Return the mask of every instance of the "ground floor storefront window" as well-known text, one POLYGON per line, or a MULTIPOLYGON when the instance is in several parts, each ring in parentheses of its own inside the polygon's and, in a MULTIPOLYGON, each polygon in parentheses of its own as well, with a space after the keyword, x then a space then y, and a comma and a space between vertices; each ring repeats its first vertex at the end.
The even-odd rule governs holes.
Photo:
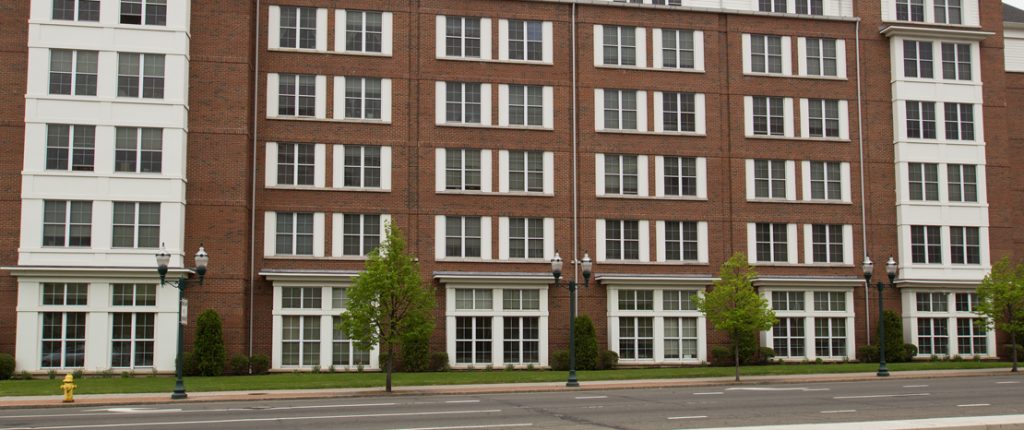
POLYGON ((771 286, 760 288, 760 294, 768 300, 778 320, 772 328, 762 334, 764 345, 773 349, 777 357, 786 360, 815 360, 819 358, 832 361, 844 360, 854 358, 854 334, 853 289, 844 287, 771 286))
POLYGON ((608 304, 609 348, 619 354, 620 361, 630 363, 698 363, 707 360, 706 349, 706 321, 697 309, 694 298, 703 291, 702 287, 646 286, 631 285, 627 282, 621 285, 614 283, 608 286, 608 304))
POLYGON ((988 329, 984 320, 975 312, 978 301, 977 294, 971 290, 936 290, 920 288, 902 290, 904 330, 906 341, 915 344, 918 348, 918 358, 959 356, 964 357, 985 357, 995 354, 995 333, 988 329))
POLYGON ((510 365, 517 367, 546 366, 548 357, 548 301, 546 284, 529 282, 508 282, 496 287, 485 282, 460 282, 446 285, 446 336, 450 365, 456 368, 467 368, 504 367, 510 365))
POLYGON ((278 369, 326 370, 332 368, 339 370, 377 369, 378 354, 377 349, 365 350, 339 327, 340 315, 345 312, 347 301, 347 283, 331 282, 316 283, 305 281, 274 280, 273 336, 272 367, 278 369))

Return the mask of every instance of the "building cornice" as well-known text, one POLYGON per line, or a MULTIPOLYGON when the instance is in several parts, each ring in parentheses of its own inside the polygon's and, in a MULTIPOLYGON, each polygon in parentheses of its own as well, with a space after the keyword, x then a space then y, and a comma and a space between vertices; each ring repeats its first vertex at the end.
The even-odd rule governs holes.
POLYGON ((361 272, 350 270, 312 270, 290 269, 263 269, 257 274, 264 277, 269 281, 273 282, 277 281, 294 282, 319 282, 342 283, 350 283, 361 272))
POLYGON ((864 279, 856 276, 760 276, 754 279, 753 284, 756 287, 774 287, 778 286, 789 287, 855 287, 864 285, 864 279))
POLYGON ((994 32, 953 28, 945 28, 891 25, 881 29, 880 34, 889 37, 901 36, 912 37, 953 38, 964 40, 983 40, 996 34, 994 32))
POLYGON ((546 286, 554 283, 554 277, 549 273, 523 272, 466 272, 440 271, 433 273, 433 278, 438 281, 445 284, 474 284, 487 283, 488 285, 503 284, 517 285, 528 284, 541 284, 546 286))
POLYGON ((747 10, 726 8, 711 8, 707 7, 658 5, 614 2, 607 0, 523 0, 528 2, 545 3, 553 3, 571 5, 607 7, 630 8, 635 8, 668 11, 712 13, 719 14, 743 15, 779 18, 806 19, 804 20, 855 22, 860 21, 859 17, 811 15, 784 13, 771 13, 747 10))
POLYGON ((953 289, 976 290, 981 281, 977 280, 949 279, 897 279, 895 282, 896 287, 901 289, 906 288, 933 288, 953 289))
POLYGON ((636 286, 640 285, 647 286, 657 285, 662 286, 670 286, 707 287, 715 282, 717 278, 711 275, 672 275, 642 274, 613 274, 601 274, 596 276, 595 280, 603 284, 610 286, 636 286))
MULTIPOLYGON (((152 277, 156 280, 159 276, 155 267, 94 267, 72 266, 32 266, 20 265, 18 266, 8 266, 0 267, 0 270, 9 271, 12 276, 19 277, 73 278, 79 279, 84 278, 130 278, 135 279, 152 277)), ((190 275, 196 273, 190 268, 175 268, 168 268, 167 280, 182 275, 190 275)))

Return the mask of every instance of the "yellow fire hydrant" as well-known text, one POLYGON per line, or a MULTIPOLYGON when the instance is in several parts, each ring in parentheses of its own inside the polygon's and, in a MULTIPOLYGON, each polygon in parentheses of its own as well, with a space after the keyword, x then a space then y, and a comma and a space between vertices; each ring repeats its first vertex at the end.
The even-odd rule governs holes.
POLYGON ((69 373, 64 377, 63 383, 60 387, 64 392, 64 403, 70 403, 74 402, 73 395, 74 395, 74 391, 78 386, 74 383, 74 379, 73 375, 69 373))

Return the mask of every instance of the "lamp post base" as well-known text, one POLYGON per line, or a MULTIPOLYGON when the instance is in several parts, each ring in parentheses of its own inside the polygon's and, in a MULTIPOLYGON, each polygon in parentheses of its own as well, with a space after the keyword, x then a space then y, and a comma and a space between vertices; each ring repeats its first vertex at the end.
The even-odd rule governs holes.
POLYGON ((889 376, 889 372, 886 366, 882 365, 883 366, 880 366, 876 374, 876 376, 881 377, 885 377, 889 376))
POLYGON ((576 375, 575 371, 572 371, 569 376, 566 385, 566 387, 574 388, 580 386, 577 378, 576 375))
POLYGON ((171 396, 171 400, 178 400, 187 398, 187 395, 182 379, 179 378, 176 382, 174 391, 171 396))

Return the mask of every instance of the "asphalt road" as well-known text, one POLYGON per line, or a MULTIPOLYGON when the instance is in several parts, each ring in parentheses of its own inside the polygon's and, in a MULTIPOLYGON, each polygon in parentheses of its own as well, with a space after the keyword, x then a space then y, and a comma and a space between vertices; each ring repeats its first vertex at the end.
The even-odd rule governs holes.
POLYGON ((1017 415, 1024 429, 1024 377, 1007 375, 1003 377, 971 377, 873 381, 790 385, 736 385, 701 387, 592 391, 568 390, 561 392, 466 395, 406 395, 373 397, 236 402, 187 403, 140 406, 0 409, 0 429, 26 428, 47 429, 265 429, 288 428, 317 429, 479 429, 522 428, 559 429, 566 428, 663 429, 779 425, 816 424, 806 428, 882 428, 881 424, 867 422, 962 417, 981 417, 970 421, 984 422, 996 416, 1017 415))

